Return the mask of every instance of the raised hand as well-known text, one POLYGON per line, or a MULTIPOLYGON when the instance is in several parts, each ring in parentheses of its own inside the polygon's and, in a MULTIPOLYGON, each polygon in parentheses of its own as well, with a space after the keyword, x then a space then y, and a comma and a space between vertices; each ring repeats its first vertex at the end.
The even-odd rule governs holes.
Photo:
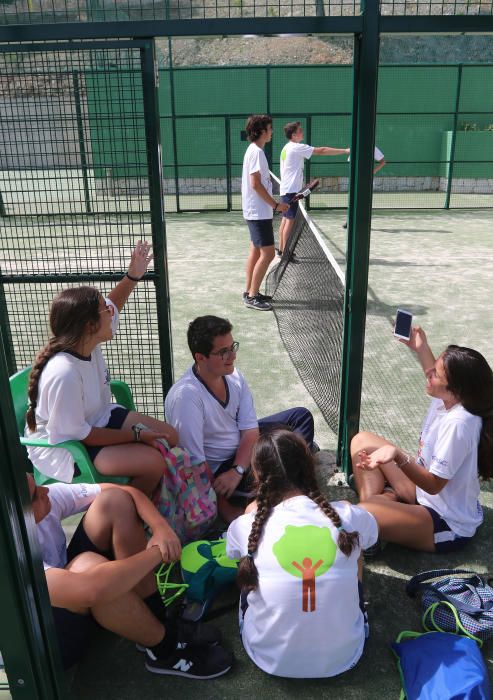
POLYGON ((128 273, 131 278, 139 279, 143 277, 151 260, 153 259, 152 248, 150 243, 146 241, 140 241, 139 239, 131 255, 131 259, 128 268, 128 273))

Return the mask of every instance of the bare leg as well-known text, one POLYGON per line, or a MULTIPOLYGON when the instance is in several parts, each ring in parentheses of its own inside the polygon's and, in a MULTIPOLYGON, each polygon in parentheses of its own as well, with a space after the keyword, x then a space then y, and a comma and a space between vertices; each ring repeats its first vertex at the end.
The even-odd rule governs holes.
POLYGON ((178 444, 178 433, 172 426, 165 422, 149 416, 133 411, 131 411, 127 416, 122 426, 125 430, 138 423, 142 423, 153 431, 165 434, 167 440, 172 447, 178 444))
POLYGON ((358 505, 373 514, 378 523, 380 535, 383 540, 403 545, 416 550, 431 552, 435 552, 433 522, 430 514, 423 506, 392 502, 381 496, 375 496, 358 505))
POLYGON ((245 290, 249 293, 252 283, 253 272, 256 264, 260 256, 260 250, 254 246, 252 242, 250 242, 250 246, 249 253, 246 264, 246 283, 245 290))
MULTIPOLYGON (((154 646, 161 642, 165 635, 165 628, 150 611, 148 607, 134 591, 130 591, 110 602, 94 606, 89 610, 72 610, 83 615, 90 612, 102 627, 130 640, 146 646, 154 646)), ((85 571, 105 561, 104 557, 92 552, 85 552, 76 557, 66 567, 74 573, 85 571)))
POLYGON ((165 466, 165 462, 159 450, 145 444, 133 443, 105 446, 94 459, 95 468, 102 474, 134 477, 131 484, 149 496, 153 493, 162 476, 165 466))
MULTIPOLYGON (((351 455, 355 484, 362 503, 375 495, 379 495, 383 493, 387 481, 395 492, 396 499, 410 503, 415 503, 416 488, 414 483, 392 462, 371 470, 363 470, 355 465, 359 460, 359 452, 364 451, 370 454, 380 447, 390 443, 380 436, 369 432, 359 432, 351 442, 351 455)), ((393 500, 391 495, 387 500, 393 500)))
POLYGON ((283 217, 282 221, 284 225, 281 224, 279 246, 282 251, 284 251, 289 240, 290 235, 294 224, 294 219, 288 219, 283 217))
POLYGON ((254 296, 259 293, 260 286, 268 268, 275 255, 275 249, 273 245, 271 246, 267 246, 259 248, 259 257, 254 267, 249 290, 249 296, 254 296))
MULTIPOLYGON (((134 502, 130 494, 119 488, 104 490, 90 506, 84 518, 84 530, 92 542, 102 551, 112 551, 115 559, 124 559, 146 549, 147 541, 142 523, 135 508, 134 502)), ((133 590, 143 599, 156 592, 156 584, 154 575, 150 571, 133 590)))

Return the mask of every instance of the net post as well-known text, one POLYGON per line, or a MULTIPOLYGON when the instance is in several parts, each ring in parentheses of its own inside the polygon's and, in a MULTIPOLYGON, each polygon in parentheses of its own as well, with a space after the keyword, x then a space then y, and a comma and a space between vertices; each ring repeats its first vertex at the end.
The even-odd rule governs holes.
POLYGON ((160 360, 163 393, 166 394, 173 382, 172 346, 168 271, 167 266, 166 233, 164 210, 163 180, 159 123, 156 69, 154 46, 154 39, 150 39, 146 46, 140 49, 143 91, 143 103, 147 150, 148 148, 148 173, 152 238, 154 257, 155 278, 160 360))
POLYGON ((354 38, 354 87, 348 227, 346 285, 344 305, 344 327, 341 372, 341 387, 338 449, 337 460, 347 475, 351 473, 350 443, 352 438, 359 430, 368 280, 370 244, 373 172, 379 52, 379 3, 375 0, 365 0, 362 4, 363 31, 354 38))

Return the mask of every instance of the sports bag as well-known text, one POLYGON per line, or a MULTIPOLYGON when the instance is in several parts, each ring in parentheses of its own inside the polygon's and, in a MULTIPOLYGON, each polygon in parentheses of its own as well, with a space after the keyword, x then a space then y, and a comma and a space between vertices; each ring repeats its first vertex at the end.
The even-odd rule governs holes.
POLYGON ((400 696, 412 700, 491 700, 491 690, 488 672, 477 643, 471 639, 447 633, 435 632, 419 633, 403 631, 391 646, 398 659, 398 665, 403 690, 400 696))
MULTIPOLYGON (((197 621, 206 615, 217 598, 226 592, 228 587, 235 583, 238 565, 238 560, 229 558, 226 554, 226 541, 222 539, 209 541, 205 539, 189 543, 183 547, 180 561, 181 569, 181 582, 172 582, 172 576, 175 563, 161 565, 156 575, 157 587, 165 605, 169 605, 179 596, 184 594, 182 617, 189 620, 197 621)), ((208 617, 214 616, 237 604, 239 592, 235 588, 233 598, 230 602, 225 602, 208 617)))
POLYGON ((432 629, 465 635, 477 641, 481 646, 483 642, 493 637, 493 589, 483 577, 472 571, 461 569, 440 569, 420 573, 412 578, 406 586, 406 593, 412 597, 421 592, 421 604, 424 611, 423 618, 423 627, 428 630, 432 629))

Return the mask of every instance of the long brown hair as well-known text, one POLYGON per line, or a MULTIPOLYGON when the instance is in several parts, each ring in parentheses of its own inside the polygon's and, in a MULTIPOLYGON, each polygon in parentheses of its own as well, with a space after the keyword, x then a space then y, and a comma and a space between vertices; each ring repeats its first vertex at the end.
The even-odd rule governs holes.
POLYGON ((28 390, 29 407, 26 416, 27 427, 32 431, 36 431, 36 421, 35 414, 38 396, 38 386, 41 374, 47 363, 56 353, 73 349, 88 331, 88 325, 97 328, 100 322, 99 306, 101 295, 97 289, 87 286, 65 289, 53 299, 50 309, 49 323, 52 334, 48 342, 37 354, 30 374, 28 390))
POLYGON ((238 584, 251 591, 258 587, 258 572, 253 559, 264 527, 274 507, 285 499, 286 495, 295 491, 299 491, 315 502, 322 511, 339 531, 337 546, 348 557, 359 540, 358 532, 348 532, 344 529, 339 515, 328 500, 321 494, 316 479, 313 458, 305 441, 298 435, 287 430, 276 430, 260 437, 253 449, 252 462, 258 482, 258 489, 256 498, 257 509, 248 540, 248 554, 241 559, 238 572, 238 584))
POLYGON ((484 479, 493 478, 493 371, 482 354, 472 349, 455 345, 449 345, 442 355, 449 390, 453 393, 468 412, 482 418, 482 426, 478 448, 478 469, 480 476, 484 479))

